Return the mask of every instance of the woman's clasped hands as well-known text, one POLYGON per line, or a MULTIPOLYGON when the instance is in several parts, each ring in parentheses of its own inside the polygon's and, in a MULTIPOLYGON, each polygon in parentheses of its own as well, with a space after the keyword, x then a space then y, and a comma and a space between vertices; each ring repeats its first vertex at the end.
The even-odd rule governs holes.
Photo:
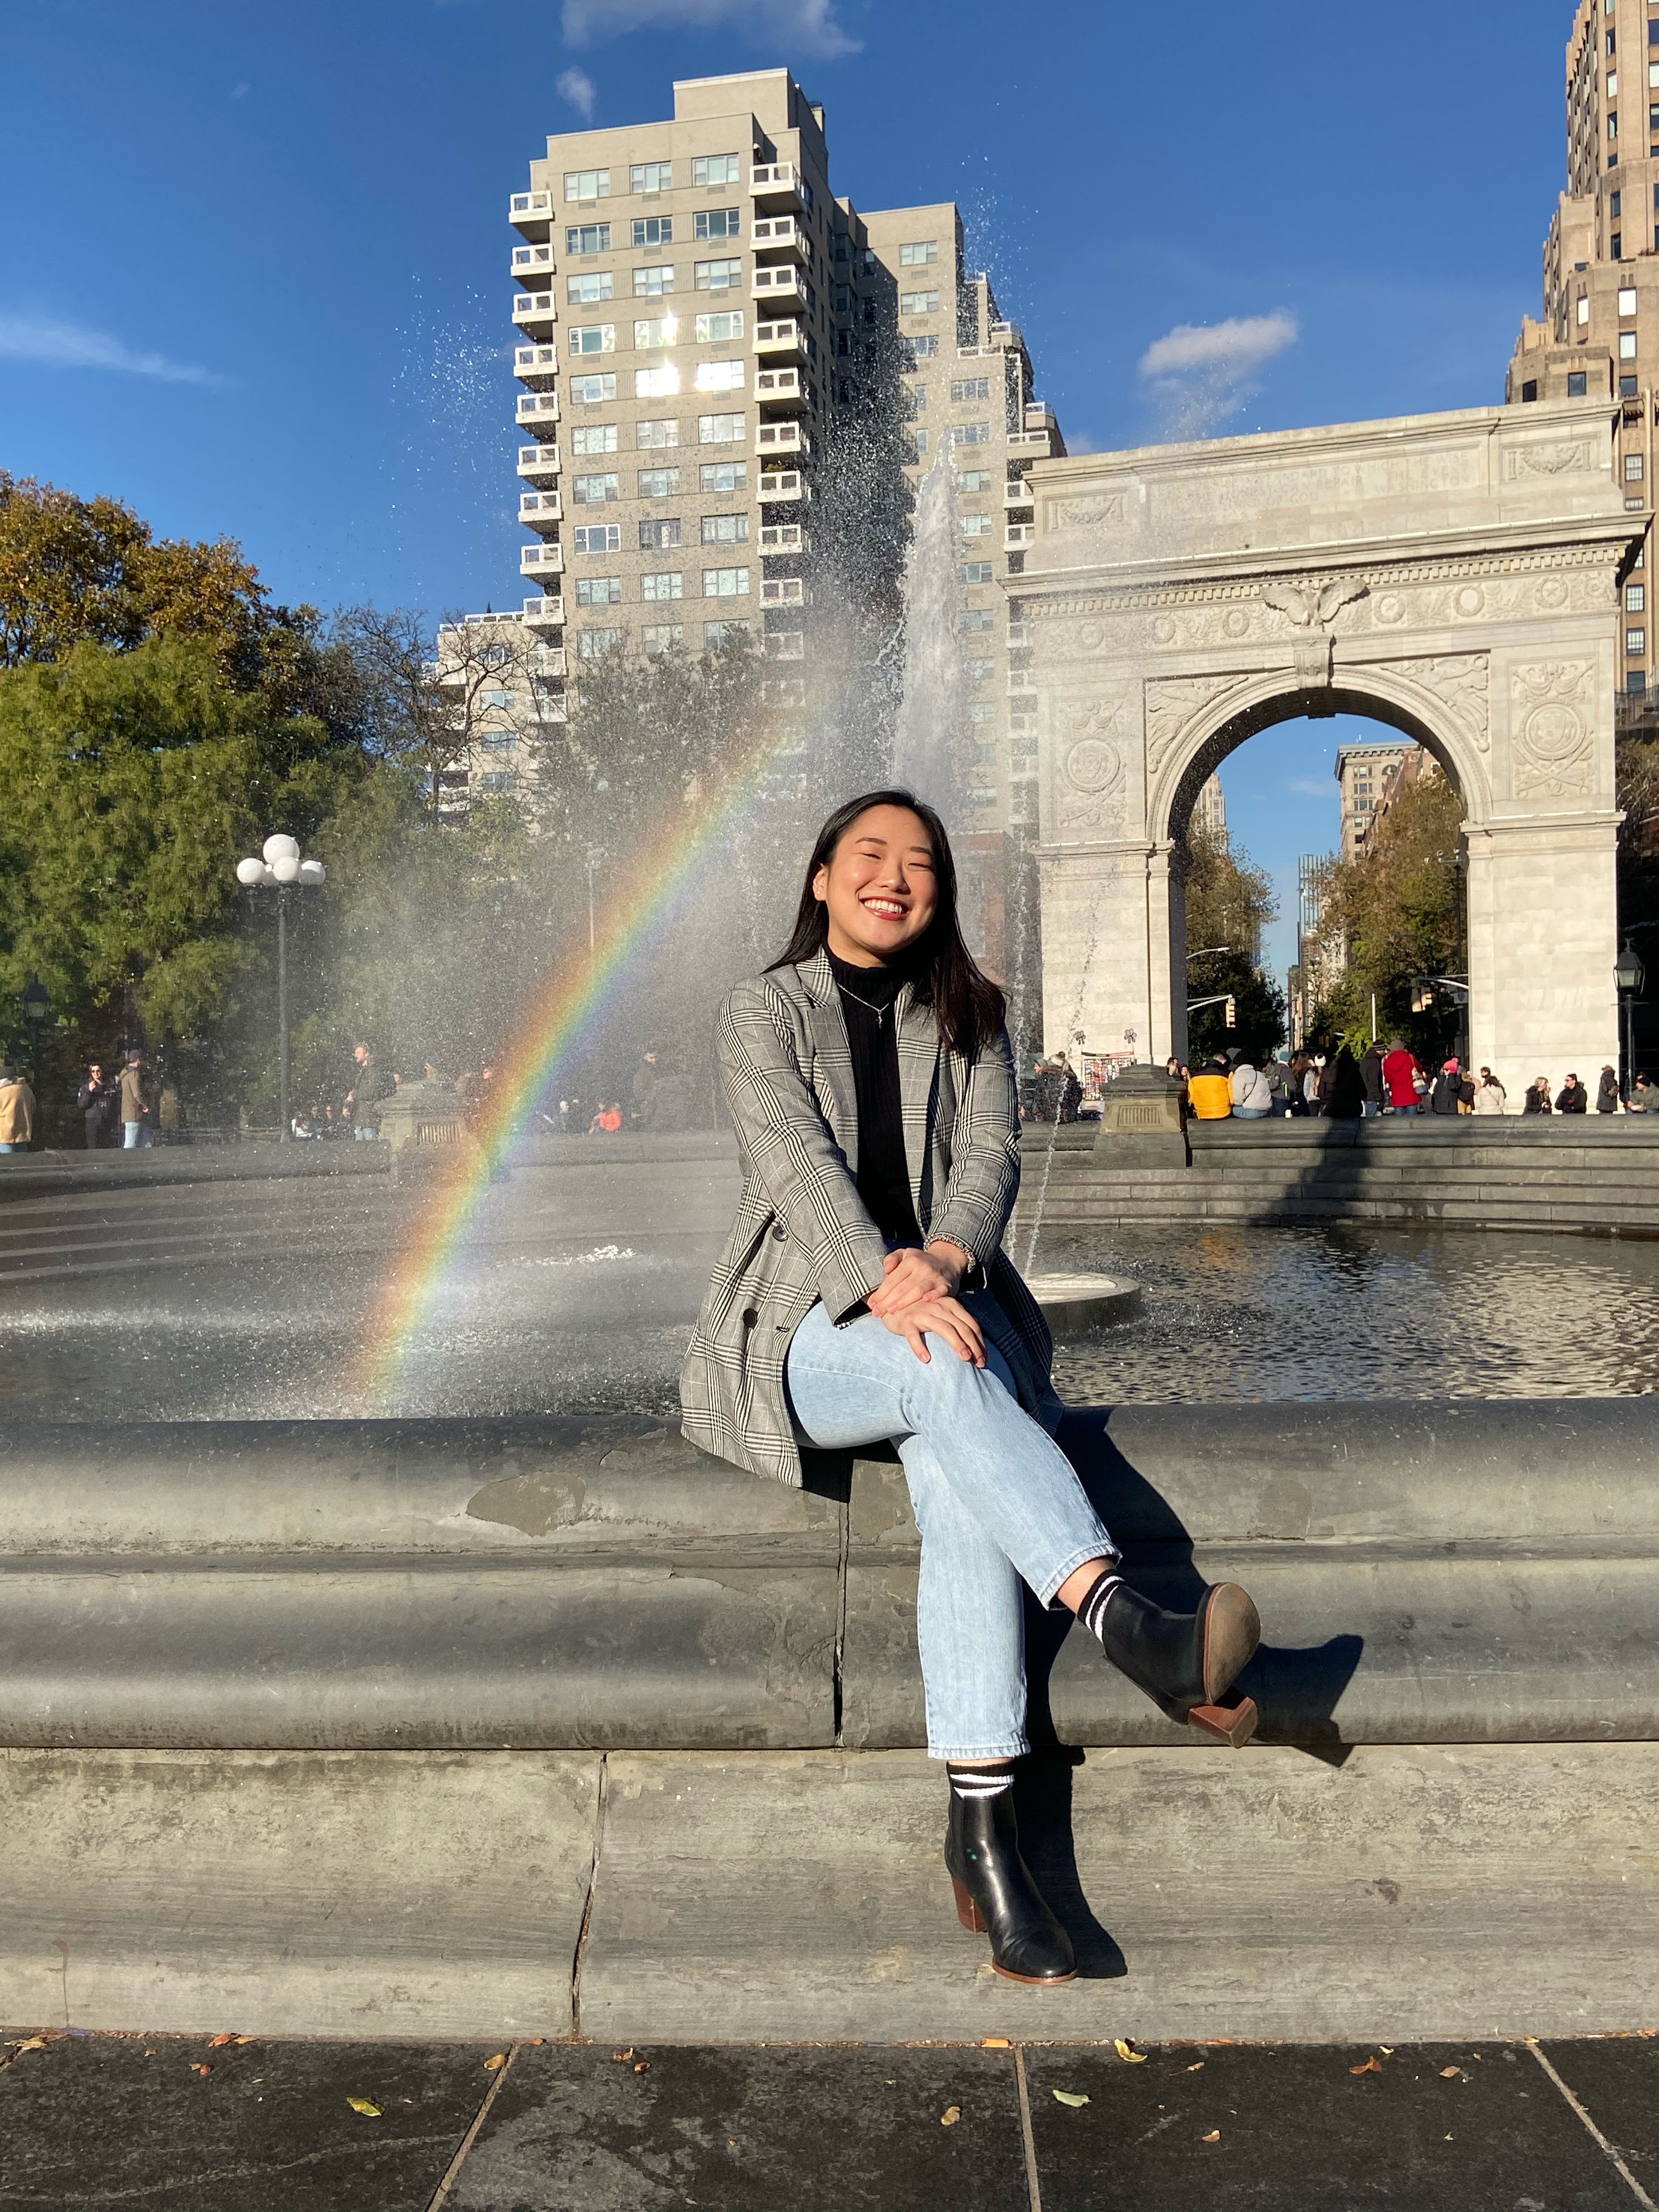
POLYGON ((943 1241, 923 1250, 908 1246, 887 1254, 884 1280, 867 1298, 868 1308, 892 1333, 904 1336, 922 1364, 931 1360, 927 1337, 939 1337, 958 1358, 981 1367, 986 1364, 986 1344, 980 1325, 956 1295, 972 1263, 969 1253, 943 1241))

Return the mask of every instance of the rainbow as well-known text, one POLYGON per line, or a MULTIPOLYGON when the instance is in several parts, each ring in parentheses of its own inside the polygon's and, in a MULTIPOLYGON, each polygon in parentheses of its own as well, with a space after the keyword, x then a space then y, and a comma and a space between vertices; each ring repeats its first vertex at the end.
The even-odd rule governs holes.
POLYGON ((690 898, 701 865, 749 802, 774 757, 771 744, 735 770, 721 795, 690 810, 683 829, 665 849, 659 847, 611 890, 597 921, 593 955, 578 970, 554 975, 531 1002, 500 1065, 496 1081, 475 1130, 475 1140, 433 1188, 389 1270, 374 1309, 354 1379, 360 1392, 380 1401, 392 1393, 495 1177, 534 1108, 566 1063, 586 1048, 613 988, 657 943, 690 898))

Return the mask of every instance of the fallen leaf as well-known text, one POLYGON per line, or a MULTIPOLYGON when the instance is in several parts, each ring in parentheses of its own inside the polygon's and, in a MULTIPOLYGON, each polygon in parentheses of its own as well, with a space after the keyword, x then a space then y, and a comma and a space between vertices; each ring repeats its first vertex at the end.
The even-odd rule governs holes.
POLYGON ((21 2041, 14 2047, 14 2056, 45 2048, 51 2039, 44 2034, 37 2034, 21 2041))
POLYGON ((1188 2066, 1185 2070, 1191 2071, 1201 2070, 1206 2062, 1198 2061, 1188 2066))
POLYGON ((651 2070, 651 2062, 646 2061, 636 2061, 633 2069, 636 2075, 641 2075, 651 2070))
POLYGON ((191 2070, 204 2079, 210 2075, 214 2069, 210 2064, 204 2063, 198 2063, 191 2066, 191 2070))
POLYGON ((382 2108, 370 2099, 353 2096, 346 2099, 350 2108, 364 2117, 382 2117, 382 2108))
POLYGON ((613 2060, 617 2062, 632 2061, 635 2055, 633 2047, 631 2046, 625 2050, 613 2052, 613 2060))
POLYGON ((1220 2139, 1220 2130, 1215 2130, 1202 2136, 1201 2140, 1206 2142, 1218 2142, 1220 2139))
POLYGON ((1449 2064, 1440 2069, 1440 2078, 1444 2079, 1459 2078, 1462 2070, 1458 2065, 1449 2064))
POLYGON ((239 2047, 252 2044, 256 2039, 250 2035, 239 2033, 232 2039, 239 2047))
POLYGON ((1382 2055, 1388 2057, 1395 2055, 1394 2048, 1389 2046, 1379 2046, 1382 2055))
POLYGON ((216 2034, 210 2039, 207 2047, 211 2050, 222 2048, 228 2045, 236 2043, 239 2039, 236 2034, 231 2032, 225 2032, 216 2034))
POLYGON ((544 2045, 545 2039, 540 2038, 525 2039, 531 2047, 541 2047, 544 2045))
POLYGON ((957 2124, 961 2117, 961 2109, 959 2106, 953 2104, 946 2107, 940 2118, 941 2126, 949 2127, 957 2124))
POLYGON ((1055 2100, 1066 2106, 1075 2109, 1079 2109, 1091 2102, 1088 2094, 1056 2089, 1053 2093, 1055 2100))
POLYGON ((1364 2063, 1352 2066, 1349 2069, 1351 2075, 1357 2076, 1370 2073, 1381 2073, 1383 2069, 1381 2060, 1374 2054, 1364 2063))
POLYGON ((1012 2047, 1010 2039, 1000 2036, 991 2036, 982 2039, 982 2047, 988 2049, 1008 2049, 1012 2047))
POLYGON ((1123 2038, 1116 2038, 1115 2041, 1115 2047, 1121 2059, 1127 2063, 1146 2063, 1146 2054, 1136 2051, 1129 2040, 1123 2038))
POLYGON ((504 2051, 492 2055, 483 2062, 484 2070, 497 2071, 506 2064, 507 2055, 504 2051))
POLYGON ((1455 2139, 1452 2135, 1449 2133, 1443 2139, 1447 2142, 1450 2142, 1455 2139))

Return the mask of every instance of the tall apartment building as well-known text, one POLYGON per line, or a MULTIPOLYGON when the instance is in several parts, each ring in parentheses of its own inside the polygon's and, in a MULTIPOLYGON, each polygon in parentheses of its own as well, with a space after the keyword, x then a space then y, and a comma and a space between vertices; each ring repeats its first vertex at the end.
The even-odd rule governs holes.
MULTIPOLYGON (((1659 388, 1659 0, 1579 0, 1566 49, 1567 178, 1543 249, 1543 314, 1525 319, 1508 371, 1506 398, 1511 404, 1572 396, 1607 398, 1616 409, 1616 460, 1629 514, 1651 517, 1656 390, 1659 388)), ((1622 611, 1619 638, 1623 689, 1635 712, 1646 706, 1655 666, 1644 544, 1621 586, 1622 611)))
POLYGON ((779 69, 675 83, 672 119, 553 136, 508 210, 520 242, 513 249, 521 520, 535 536, 521 550, 526 622, 563 654, 572 687, 608 652, 702 651, 741 624, 767 659, 767 696, 781 709, 807 704, 811 668, 848 651, 843 612, 849 592, 896 621, 908 488, 945 450, 955 461, 962 526, 957 562, 974 759, 967 831, 988 886, 987 945, 1008 969, 1012 908, 1035 904, 1019 874, 1036 825, 1036 717, 1028 633, 1010 602, 1034 528, 1028 465, 1065 449, 1053 414, 1036 400, 1022 333, 1001 316, 988 279, 964 268, 960 217, 953 203, 863 214, 831 189, 823 112, 779 69))
POLYGON ((1340 857, 1350 862, 1361 854, 1370 823, 1382 806, 1386 788, 1408 755, 1421 751, 1411 740, 1394 742, 1360 743, 1339 747, 1334 771, 1340 787, 1340 857))

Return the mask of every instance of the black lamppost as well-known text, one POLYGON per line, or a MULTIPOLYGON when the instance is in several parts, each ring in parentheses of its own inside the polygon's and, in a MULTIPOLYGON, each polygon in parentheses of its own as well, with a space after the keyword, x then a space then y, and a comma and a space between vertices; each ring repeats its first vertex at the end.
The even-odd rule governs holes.
POLYGON ((49 992, 33 971, 21 994, 21 1011, 29 1042, 31 1072, 37 1087, 40 1081, 40 1046, 41 1035, 50 1012, 49 992))
POLYGON ((264 888, 274 889, 276 894, 278 962, 279 1089, 279 1143, 291 1139, 289 1099, 289 1036, 287 969, 287 909, 289 898, 298 889, 321 886, 326 872, 319 861, 301 859, 297 841, 284 834, 276 834, 265 840, 261 858, 245 858, 236 865, 237 879, 252 896, 264 888))
POLYGON ((1624 1003, 1625 1036, 1624 1094, 1627 1098, 1634 1079, 1633 1015, 1635 1000, 1644 987, 1646 969, 1627 939, 1615 963, 1615 984, 1624 1003))

